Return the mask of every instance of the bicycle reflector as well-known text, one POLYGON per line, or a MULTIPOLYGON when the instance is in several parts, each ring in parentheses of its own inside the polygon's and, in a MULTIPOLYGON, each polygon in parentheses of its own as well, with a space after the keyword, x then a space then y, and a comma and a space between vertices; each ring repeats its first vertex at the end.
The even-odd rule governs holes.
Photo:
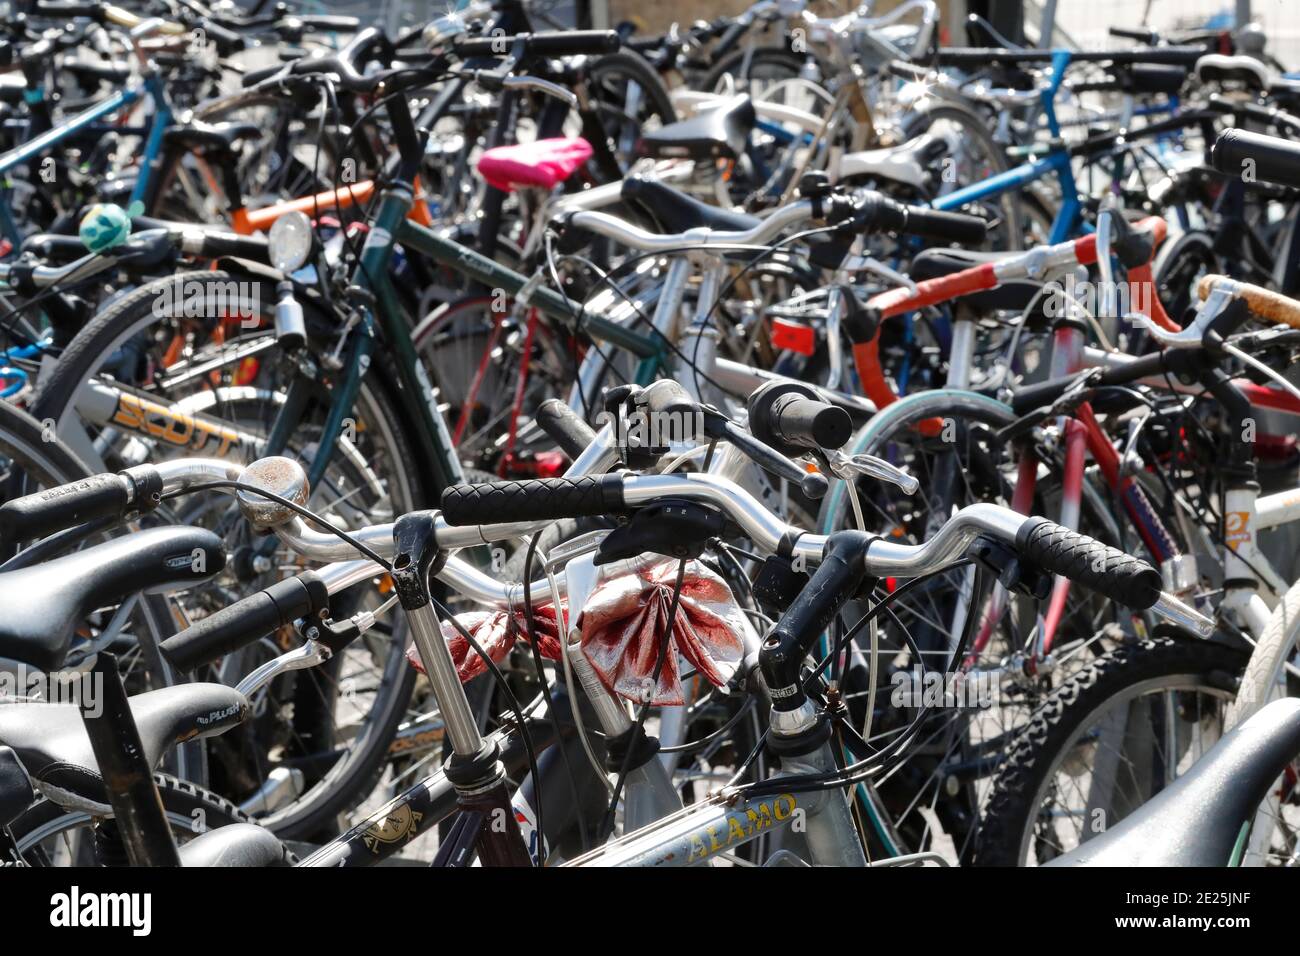
POLYGON ((778 349, 787 350, 807 356, 813 355, 815 350, 815 330, 810 326, 780 318, 774 318, 772 324, 771 338, 773 346, 778 349))

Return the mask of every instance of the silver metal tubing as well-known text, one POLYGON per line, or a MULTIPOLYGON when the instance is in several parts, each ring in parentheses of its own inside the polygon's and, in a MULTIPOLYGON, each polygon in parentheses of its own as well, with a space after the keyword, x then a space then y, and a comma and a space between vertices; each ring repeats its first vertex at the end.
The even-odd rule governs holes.
POLYGON ((439 706, 448 737, 456 754, 468 756, 476 754, 482 746, 482 738, 466 697, 449 650, 442 634, 440 625, 431 603, 407 612, 414 643, 439 706))
MULTIPOLYGON (((562 196, 550 203, 551 218, 563 212, 594 210, 621 202, 624 180, 620 180, 562 196)), ((669 160, 659 162, 647 169, 632 168, 629 175, 638 175, 661 182, 671 182, 689 179, 693 172, 695 163, 688 160, 669 160)))
POLYGON ((766 245, 790 227, 812 219, 812 204, 807 200, 801 200, 779 208, 752 229, 743 231, 717 231, 702 227, 675 234, 659 234, 648 232, 618 217, 595 211, 584 211, 573 214, 571 221, 575 227, 600 234, 627 246, 649 252, 665 252, 686 247, 726 247, 756 245, 766 245))
POLYGON ((927 541, 919 545, 905 545, 882 539, 873 540, 868 549, 865 560, 868 574, 874 577, 887 576, 914 577, 941 569, 963 557, 969 544, 979 535, 984 534, 1012 544, 1022 524, 1027 520, 1026 516, 997 505, 978 503, 961 508, 927 541))
MULTIPOLYGON (((182 458, 161 462, 155 465, 163 481, 164 491, 174 491, 205 482, 223 480, 238 480, 244 471, 244 464, 218 459, 192 458, 182 458)), ((222 489, 228 491, 233 494, 233 489, 222 489)))

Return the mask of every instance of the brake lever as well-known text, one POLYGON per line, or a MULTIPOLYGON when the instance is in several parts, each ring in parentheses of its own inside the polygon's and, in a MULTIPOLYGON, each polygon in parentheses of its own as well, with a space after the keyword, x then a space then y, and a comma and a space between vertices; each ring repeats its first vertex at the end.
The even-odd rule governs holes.
POLYGON ((1132 312, 1126 313, 1123 320, 1145 331, 1164 347, 1189 349, 1202 347, 1206 336, 1213 324, 1234 300, 1232 283, 1224 283, 1213 288, 1208 297, 1199 305, 1194 319, 1181 331, 1174 333, 1159 326, 1147 316, 1140 313, 1132 312))
POLYGON ((850 456, 837 449, 829 455, 829 468, 838 477, 845 480, 852 480, 858 477, 869 477, 893 484, 909 496, 916 493, 919 488, 919 481, 908 472, 874 456, 863 454, 850 456))
POLYGON ((502 82, 502 88, 512 90, 519 90, 530 89, 563 101, 571 108, 577 109, 579 102, 577 96, 571 91, 551 81, 529 76, 507 76, 502 82))

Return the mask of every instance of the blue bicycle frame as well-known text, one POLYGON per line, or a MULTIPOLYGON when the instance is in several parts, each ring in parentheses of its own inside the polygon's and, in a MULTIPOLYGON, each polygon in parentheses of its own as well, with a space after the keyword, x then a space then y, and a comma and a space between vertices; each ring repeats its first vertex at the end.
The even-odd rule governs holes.
MULTIPOLYGON (((145 128, 127 130, 146 136, 144 156, 131 196, 131 202, 141 201, 147 193, 151 168, 161 149, 163 132, 172 124, 172 114, 165 93, 165 86, 158 73, 150 72, 141 81, 114 94, 0 156, 0 178, 15 168, 28 164, 48 151, 50 147, 89 130, 95 129, 100 120, 132 106, 147 95, 155 108, 145 128)), ((0 234, 16 244, 22 237, 12 216, 7 197, 0 192, 0 234)), ((108 131, 117 127, 98 127, 108 131)))
MULTIPOLYGON (((1057 177, 1062 192, 1062 202, 1053 223, 1048 242, 1059 243, 1077 235, 1083 226, 1082 209, 1073 173, 1071 153, 1062 145, 1055 145, 1046 156, 1032 159, 1017 167, 944 195, 932 203, 935 209, 954 210, 972 202, 998 196, 1052 175, 1057 177)), ((1050 82, 1040 92, 1041 104, 1052 138, 1060 138, 1061 131, 1054 104, 1072 57, 1071 51, 1056 50, 1052 53, 1050 82)))

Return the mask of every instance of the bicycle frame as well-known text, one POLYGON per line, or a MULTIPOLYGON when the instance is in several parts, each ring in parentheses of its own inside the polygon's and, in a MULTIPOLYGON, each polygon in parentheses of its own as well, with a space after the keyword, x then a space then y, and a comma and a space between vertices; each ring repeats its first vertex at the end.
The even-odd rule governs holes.
MULTIPOLYGON (((133 106, 147 96, 153 104, 153 112, 144 130, 145 142, 143 158, 131 196, 131 202, 142 201, 148 190, 151 168, 161 150, 163 133, 172 122, 172 115, 162 78, 152 70, 138 83, 129 86, 0 156, 0 176, 6 175, 15 168, 30 163, 52 147, 90 129, 103 118, 133 106)), ((0 199, 0 233, 15 244, 22 238, 13 219, 7 199, 0 199)))

